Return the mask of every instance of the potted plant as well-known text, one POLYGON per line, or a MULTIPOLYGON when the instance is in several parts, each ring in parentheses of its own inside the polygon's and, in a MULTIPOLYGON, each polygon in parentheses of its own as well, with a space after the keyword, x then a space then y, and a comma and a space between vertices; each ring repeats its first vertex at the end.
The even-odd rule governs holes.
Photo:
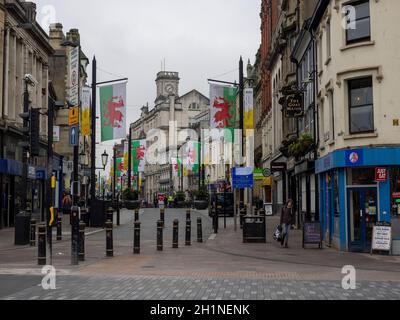
POLYGON ((313 149, 315 145, 314 140, 311 135, 307 134, 302 134, 301 136, 290 144, 288 148, 288 152, 289 156, 293 157, 297 160, 298 160, 303 156, 304 156, 308 153, 313 149))
POLYGON ((128 210, 134 210, 140 208, 139 192, 135 190, 129 189, 125 189, 122 195, 125 206, 128 210))
POLYGON ((204 186, 199 189, 199 190, 195 192, 195 196, 194 205, 195 209, 200 210, 205 210, 208 208, 209 200, 209 196, 208 192, 207 187, 204 186))

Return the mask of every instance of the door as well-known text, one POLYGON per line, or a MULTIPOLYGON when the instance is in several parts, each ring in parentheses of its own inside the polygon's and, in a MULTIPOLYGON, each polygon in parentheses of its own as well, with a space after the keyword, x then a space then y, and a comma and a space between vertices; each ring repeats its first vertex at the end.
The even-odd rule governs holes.
POLYGON ((352 188, 348 190, 348 204, 349 238, 349 245, 350 251, 357 252, 370 252, 371 248, 373 227, 377 221, 378 207, 377 188, 352 188))

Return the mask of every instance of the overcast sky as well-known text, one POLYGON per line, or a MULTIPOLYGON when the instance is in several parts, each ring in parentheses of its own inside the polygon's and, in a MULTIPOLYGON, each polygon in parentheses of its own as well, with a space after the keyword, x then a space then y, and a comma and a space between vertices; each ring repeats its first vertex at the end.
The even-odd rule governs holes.
POLYGON ((65 32, 72 28, 76 28, 80 31, 82 49, 91 60, 95 53, 98 63, 98 81, 104 81, 122 77, 129 77, 127 98, 129 123, 137 120, 140 114, 140 107, 148 102, 152 107, 156 94, 155 80, 157 72, 161 70, 161 61, 165 58, 167 71, 176 71, 180 73, 180 95, 195 88, 209 97, 208 77, 232 81, 238 79, 238 61, 241 54, 247 63, 248 58, 253 62, 260 43, 260 0, 89 0, 34 0, 38 7, 38 20, 47 32, 49 22, 59 22, 63 24, 65 32))

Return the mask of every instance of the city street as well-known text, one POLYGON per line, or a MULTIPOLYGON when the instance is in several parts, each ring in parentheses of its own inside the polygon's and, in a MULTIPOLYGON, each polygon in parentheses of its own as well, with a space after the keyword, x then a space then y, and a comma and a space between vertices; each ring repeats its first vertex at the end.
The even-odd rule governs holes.
POLYGON ((70 237, 65 226, 64 239, 60 242, 55 241, 53 251, 54 257, 53 264, 56 269, 56 290, 43 290, 41 286, 41 269, 36 266, 37 248, 25 247, 14 248, 12 233, 8 231, 0 231, 0 238, 3 245, 0 249, 0 299, 5 300, 53 300, 57 299, 78 300, 86 299, 105 300, 123 299, 168 300, 254 300, 276 299, 291 300, 316 299, 357 299, 361 300, 378 299, 400 299, 400 257, 345 253, 327 248, 321 250, 316 248, 301 249, 301 231, 292 230, 288 249, 284 249, 272 239, 272 233, 278 222, 278 217, 267 217, 267 244, 243 244, 241 229, 235 232, 232 218, 228 220, 226 230, 221 217, 219 233, 215 236, 211 229, 211 221, 206 212, 192 212, 192 246, 184 246, 185 235, 184 224, 187 213, 182 209, 167 209, 164 233, 164 252, 156 251, 156 223, 159 218, 159 209, 144 209, 139 216, 142 224, 141 255, 133 255, 133 212, 121 211, 121 226, 114 229, 114 258, 105 258, 105 232, 101 229, 89 230, 86 239, 86 261, 76 266, 70 266, 70 237), (342 290, 342 268, 346 265, 355 266, 357 273, 357 290, 342 290), (180 224, 179 249, 172 249, 172 221, 179 218, 180 224), (204 244, 197 243, 196 217, 202 217, 204 244))

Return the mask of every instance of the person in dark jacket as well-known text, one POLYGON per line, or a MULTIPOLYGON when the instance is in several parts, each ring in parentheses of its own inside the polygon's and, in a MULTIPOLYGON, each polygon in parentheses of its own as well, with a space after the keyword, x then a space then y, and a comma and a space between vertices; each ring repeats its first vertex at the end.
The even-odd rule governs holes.
POLYGON ((294 224, 295 215, 294 210, 294 204, 293 200, 288 200, 287 204, 285 206, 282 210, 281 219, 280 223, 282 226, 282 240, 281 245, 286 247, 284 248, 288 248, 288 244, 289 234, 292 224, 294 224))

